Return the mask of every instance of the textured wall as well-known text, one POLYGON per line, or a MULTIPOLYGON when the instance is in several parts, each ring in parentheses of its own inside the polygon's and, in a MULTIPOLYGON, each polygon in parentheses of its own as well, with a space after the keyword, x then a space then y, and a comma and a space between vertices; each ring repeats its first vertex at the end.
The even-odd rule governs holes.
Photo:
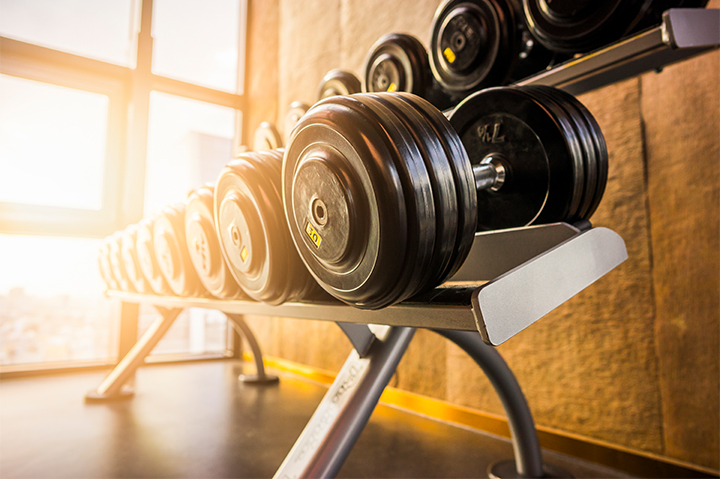
MULTIPOLYGON (((582 100, 595 115, 605 135, 610 155, 609 181, 605 196, 592 223, 614 229, 625 239, 629 261, 499 348, 519 379, 539 425, 717 469, 720 431, 719 407, 720 231, 720 99, 720 56, 715 52, 581 96, 582 100)), ((367 50, 383 34, 394 31, 412 33, 427 45, 432 17, 438 2, 425 0, 388 2, 353 0, 251 0, 251 21, 264 25, 250 34, 273 40, 276 54, 259 55, 251 38, 248 71, 252 129, 261 119, 281 118, 292 100, 314 101, 319 80, 332 68, 346 68, 360 75, 367 50), (264 97, 260 110, 254 111, 256 87, 264 97), (268 75, 267 81, 254 79, 255 71, 268 75), (274 104, 267 89, 277 88, 274 104)), ((489 383, 468 357, 452 344, 429 332, 418 331, 392 382, 393 386, 500 415, 503 410, 489 383)), ((332 323, 281 319, 255 318, 250 320, 267 353, 319 368, 338 370, 352 347, 332 323)))

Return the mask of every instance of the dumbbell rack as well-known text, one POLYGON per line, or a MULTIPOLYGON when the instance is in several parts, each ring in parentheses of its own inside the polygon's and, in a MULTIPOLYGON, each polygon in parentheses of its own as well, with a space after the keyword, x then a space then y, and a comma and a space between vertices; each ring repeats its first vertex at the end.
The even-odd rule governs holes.
MULTIPOLYGON (((508 366, 490 345, 500 345, 628 259, 624 242, 615 232, 605 228, 593 228, 588 224, 572 226, 564 223, 477 234, 467 261, 450 282, 401 304, 377 311, 357 310, 332 299, 272 306, 246 301, 147 295, 108 290, 107 295, 128 303, 155 305, 161 315, 88 399, 118 398, 132 393, 124 386, 184 308, 198 307, 220 310, 242 330, 254 353, 258 374, 246 380, 263 382, 276 380, 264 372, 259 345, 242 319, 242 314, 332 321, 338 323, 355 347, 300 437, 278 471, 276 478, 324 478, 336 475, 371 414, 417 328, 429 328, 451 340, 467 352, 486 373, 503 403, 512 435, 515 461, 495 463, 491 473, 498 477, 533 478, 549 474, 561 479, 565 472, 543 463, 532 416, 521 390, 508 366)), ((645 72, 654 70, 720 46, 720 10, 680 9, 665 12, 662 25, 518 82, 518 85, 550 85, 578 94, 645 72)))
POLYGON ((627 259, 625 244, 618 234, 603 227, 593 228, 585 222, 576 226, 560 223, 476 234, 468 259, 454 277, 442 286, 398 305, 376 311, 358 310, 331 299, 273 306, 247 301, 161 296, 112 291, 107 294, 126 303, 151 304, 162 314, 94 392, 87 395, 88 400, 116 398, 133 394, 124 386, 184 308, 207 308, 222 311, 241 328, 253 351, 258 370, 255 381, 273 380, 264 373, 259 346, 242 320, 242 314, 333 321, 339 324, 355 348, 294 447, 277 473, 277 477, 330 477, 336 474, 365 425, 418 327, 431 329, 457 343, 480 365, 491 380, 503 402, 511 429, 516 460, 509 466, 528 477, 542 475, 543 466, 532 416, 513 374, 496 351, 487 345, 499 345, 533 323, 606 274, 627 259))

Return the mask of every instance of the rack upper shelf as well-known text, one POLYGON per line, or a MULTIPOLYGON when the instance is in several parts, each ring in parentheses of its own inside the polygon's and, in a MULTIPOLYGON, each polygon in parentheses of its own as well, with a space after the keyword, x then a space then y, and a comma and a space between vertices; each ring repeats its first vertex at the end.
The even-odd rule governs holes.
POLYGON ((662 25, 571 60, 520 81, 515 85, 546 85, 560 88, 572 94, 577 95, 653 70, 660 70, 665 66, 699 54, 720 47, 720 9, 670 9, 664 13, 662 25))

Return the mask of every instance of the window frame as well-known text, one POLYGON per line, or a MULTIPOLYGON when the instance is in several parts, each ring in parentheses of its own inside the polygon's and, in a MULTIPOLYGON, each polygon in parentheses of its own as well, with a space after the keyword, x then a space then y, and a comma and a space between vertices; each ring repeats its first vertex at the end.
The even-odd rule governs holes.
MULTIPOLYGON (((131 68, 38 45, 0 36, 0 74, 106 95, 109 99, 108 110, 101 210, 90 210, 0 202, 0 233, 101 238, 143 219, 150 94, 154 91, 235 109, 236 115, 233 152, 241 151, 244 112, 247 107, 245 92, 247 67, 248 0, 240 0, 237 93, 231 93, 158 75, 152 73, 153 40, 152 35, 153 0, 137 0, 140 10, 140 27, 137 33, 136 66, 131 68)), ((17 364, 0 366, 0 377, 70 370, 102 368, 114 363, 100 360, 82 362, 70 361, 35 364, 17 364)), ((138 340, 138 305, 120 303, 117 355, 120 360, 138 340)), ((216 354, 162 355, 148 358, 153 362, 238 358, 242 351, 240 338, 231 327, 228 318, 226 351, 216 354)))
POLYGON ((153 40, 152 35, 153 0, 138 0, 140 7, 140 26, 137 36, 136 67, 131 68, 5 37, 0 36, 0 73, 16 77, 105 95, 109 98, 103 176, 102 202, 100 210, 92 210, 0 202, 0 233, 94 237, 104 237, 141 219, 143 214, 150 92, 154 91, 231 108, 236 112, 234 151, 240 149, 242 134, 242 112, 246 110, 247 101, 244 93, 247 31, 247 0, 240 0, 237 94, 182 81, 152 73, 153 40))

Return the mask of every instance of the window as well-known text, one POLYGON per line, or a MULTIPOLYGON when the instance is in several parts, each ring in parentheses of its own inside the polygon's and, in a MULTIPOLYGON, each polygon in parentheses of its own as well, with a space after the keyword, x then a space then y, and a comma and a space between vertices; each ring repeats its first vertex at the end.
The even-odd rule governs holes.
MULTIPOLYGON (((246 0, 218 0, 211 2, 183 0, 0 0, 0 259, 0 366, 62 361, 110 361, 116 356, 120 325, 119 302, 104 297, 96 260, 100 239, 185 196, 189 189, 215 179, 241 141, 246 0)), ((194 309, 184 312, 157 351, 168 353, 201 353, 225 351, 228 326, 220 313, 194 309)), ((155 316, 152 309, 141 309, 139 331, 155 316)))

